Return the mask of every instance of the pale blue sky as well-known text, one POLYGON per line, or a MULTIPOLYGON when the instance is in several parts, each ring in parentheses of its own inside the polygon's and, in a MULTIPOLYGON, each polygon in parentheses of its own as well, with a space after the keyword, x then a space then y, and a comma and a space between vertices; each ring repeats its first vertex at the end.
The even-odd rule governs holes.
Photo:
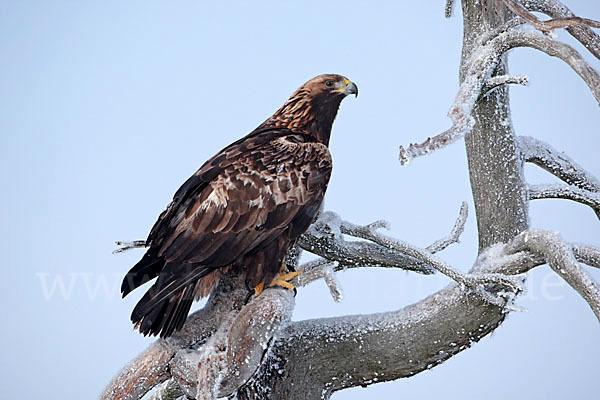
MULTIPOLYGON (((111 255, 114 240, 143 238, 181 183, 218 149, 248 132, 278 108, 294 89, 316 74, 333 72, 346 75, 359 85, 361 96, 343 102, 331 139, 335 165, 325 207, 358 224, 384 218, 392 222, 392 235, 422 247, 448 233, 462 200, 471 200, 463 141, 403 168, 397 160, 398 145, 422 140, 449 127, 446 113, 455 96, 462 30, 461 16, 443 19, 443 0, 422 2, 229 2, 5 1, 0 3, 0 182, 4 195, 0 197, 0 247, 5 257, 0 293, 4 308, 1 334, 3 398, 95 398, 117 370, 153 341, 133 331, 128 317, 141 292, 120 300, 119 279, 143 253, 137 250, 120 256, 111 255)), ((528 292, 516 303, 529 311, 511 315, 494 334, 440 366, 409 379, 338 393, 336 400, 365 398, 532 399, 593 398, 597 393, 600 327, 589 307, 545 266, 531 273, 528 292)), ((530 75, 530 88, 512 88, 513 123, 519 134, 541 137, 599 176, 600 109, 583 83, 561 62, 529 49, 511 53, 511 71, 530 75)), ((449 283, 447 278, 373 269, 339 273, 345 295, 343 303, 334 304, 322 282, 299 290, 294 319, 392 310, 420 299, 449 283)), ((537 201, 531 207, 531 225, 561 231, 566 240, 600 245, 600 223, 587 207, 562 201, 537 201)), ((475 219, 470 217, 462 242, 441 254, 444 259, 466 270, 472 262, 477 248, 475 219)), ((600 5, 597 1, 567 0, 573 11, 600 20, 600 5)), ((548 175, 528 167, 527 175, 531 182, 554 182, 548 175)), ((574 43, 563 30, 557 39, 574 43)), ((597 70, 600 62, 585 55, 597 70)))

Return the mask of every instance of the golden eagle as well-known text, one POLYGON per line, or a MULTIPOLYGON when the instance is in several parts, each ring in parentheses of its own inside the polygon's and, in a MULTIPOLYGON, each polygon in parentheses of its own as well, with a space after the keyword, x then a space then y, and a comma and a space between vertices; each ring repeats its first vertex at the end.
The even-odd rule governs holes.
POLYGON ((348 94, 358 94, 357 85, 341 75, 325 74, 311 79, 298 89, 277 112, 245 137, 231 144, 211 158, 179 188, 171 202, 155 223, 146 241, 147 251, 140 261, 125 276, 121 289, 123 296, 152 279, 158 278, 133 309, 131 319, 141 333, 167 337, 183 326, 195 297, 208 295, 225 269, 244 274, 247 284, 260 292, 262 288, 275 284, 293 288, 286 280, 289 276, 276 279, 288 250, 313 221, 323 200, 332 169, 332 161, 328 147, 332 126, 341 102, 348 94))

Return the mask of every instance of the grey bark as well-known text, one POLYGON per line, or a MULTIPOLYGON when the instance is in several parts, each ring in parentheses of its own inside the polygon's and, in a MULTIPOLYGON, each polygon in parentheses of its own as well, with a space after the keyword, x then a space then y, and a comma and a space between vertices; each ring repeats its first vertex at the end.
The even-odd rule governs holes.
MULTIPOLYGON (((474 108, 472 115, 476 122, 471 132, 465 136, 470 178, 477 219, 480 251, 498 242, 505 242, 527 228, 528 218, 527 192, 522 173, 522 163, 519 158, 510 115, 508 87, 504 86, 497 89, 489 95, 481 98, 474 108)), ((464 29, 463 47, 460 70, 461 82, 464 78, 466 63, 479 37, 505 23, 509 17, 509 10, 497 6, 495 1, 463 1, 464 29)), ((504 75, 508 74, 505 54, 494 75, 504 75)))

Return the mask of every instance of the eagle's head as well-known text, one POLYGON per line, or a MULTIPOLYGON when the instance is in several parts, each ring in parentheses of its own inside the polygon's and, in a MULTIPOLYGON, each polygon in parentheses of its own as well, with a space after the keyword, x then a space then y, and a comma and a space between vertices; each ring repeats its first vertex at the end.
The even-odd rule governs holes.
POLYGON ((296 132, 310 135, 320 142, 328 145, 332 126, 341 102, 345 97, 351 94, 358 95, 358 89, 355 83, 343 76, 335 74, 323 74, 313 78, 297 89, 278 111, 261 126, 265 127, 286 128, 296 132))
POLYGON ((358 89, 355 83, 352 82, 347 78, 343 76, 334 74, 323 74, 311 79, 296 91, 295 95, 303 92, 312 98, 313 102, 326 102, 337 101, 338 103, 346 96, 352 94, 358 97, 358 89))

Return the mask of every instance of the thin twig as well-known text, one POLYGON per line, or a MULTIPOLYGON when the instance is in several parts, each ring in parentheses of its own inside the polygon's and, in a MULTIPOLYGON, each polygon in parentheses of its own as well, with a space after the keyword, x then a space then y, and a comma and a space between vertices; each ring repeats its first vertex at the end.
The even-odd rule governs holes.
POLYGON ((518 2, 514 0, 502 0, 505 5, 513 12, 535 28, 545 33, 548 33, 556 29, 577 26, 581 26, 595 28, 600 28, 600 22, 590 19, 573 16, 556 18, 546 21, 541 20, 531 13, 522 5, 518 2))
POLYGON ((463 233, 466 221, 468 217, 468 202, 462 202, 458 217, 449 235, 442 239, 438 240, 426 248, 432 255, 445 249, 452 244, 460 242, 460 237, 463 233))
POLYGON ((301 265, 298 269, 299 271, 303 271, 303 273, 294 278, 291 283, 297 287, 305 286, 314 281, 321 279, 323 279, 328 287, 331 295, 335 302, 340 302, 342 299, 342 292, 341 287, 335 276, 335 269, 340 263, 320 258, 318 260, 314 260, 301 265))
POLYGON ((533 185, 529 187, 528 195, 530 200, 541 199, 566 199, 575 201, 591 207, 600 220, 600 193, 595 193, 570 185, 553 184, 555 185, 533 185))
POLYGON ((516 84, 526 86, 529 84, 529 78, 525 75, 501 75, 495 76, 487 80, 481 90, 483 96, 497 87, 508 84, 516 84))
MULTIPOLYGON (((554 18, 574 17, 575 15, 571 10, 558 0, 528 0, 526 4, 527 8, 531 11, 535 11, 540 12, 554 18)), ((579 26, 571 26, 566 28, 567 32, 586 47, 591 54, 600 60, 600 36, 589 27, 579 26)))
POLYGON ((147 247, 147 244, 145 240, 137 240, 133 241, 117 241, 114 243, 118 246, 122 246, 111 253, 116 254, 121 253, 132 249, 139 248, 143 248, 147 247))
POLYGON ((454 0, 446 0, 445 8, 444 12, 445 16, 445 18, 451 18, 452 16, 454 4, 454 0))

